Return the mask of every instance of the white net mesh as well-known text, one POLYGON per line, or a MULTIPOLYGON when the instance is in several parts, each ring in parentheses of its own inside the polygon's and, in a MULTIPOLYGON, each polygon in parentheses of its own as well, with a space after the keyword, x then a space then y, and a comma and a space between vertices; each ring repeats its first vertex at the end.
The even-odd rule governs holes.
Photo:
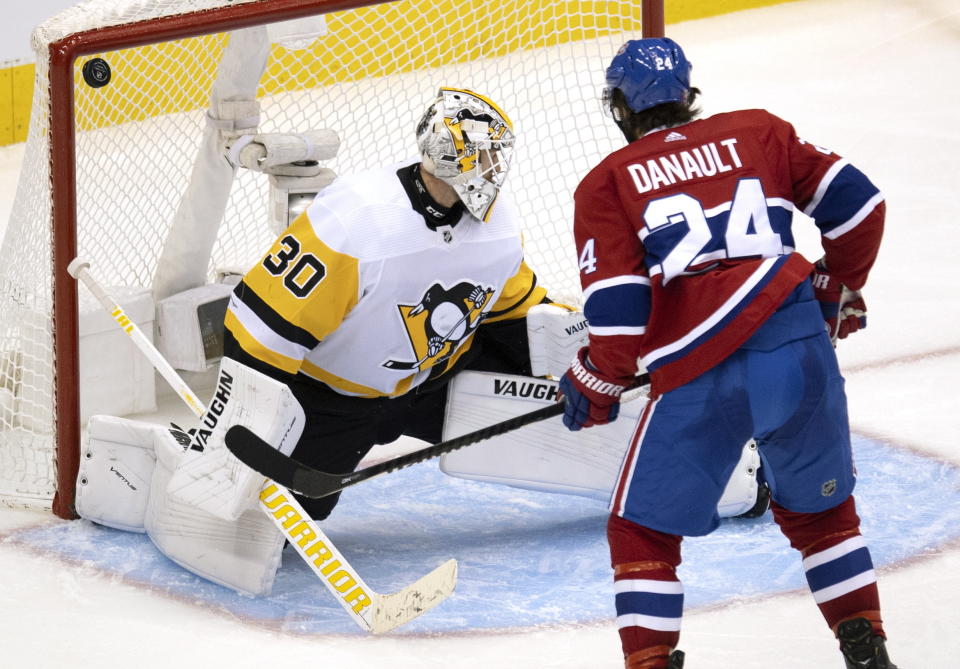
MULTIPOLYGON (((598 111, 604 66, 624 39, 640 36, 640 6, 634 0, 582 2, 542 0, 494 3, 407 0, 327 14, 327 33, 301 51, 274 45, 257 94, 261 107, 260 132, 293 132, 332 127, 342 138, 340 153, 328 166, 342 174, 415 156, 414 126, 440 85, 470 88, 494 99, 515 122, 517 147, 507 185, 522 212, 529 261, 553 297, 578 303, 579 290, 571 237, 572 193, 579 180, 600 158, 622 143, 615 128, 598 111)), ((80 57, 74 65, 78 250, 104 285, 150 287, 172 218, 189 183, 218 63, 229 37, 225 32, 80 57), (81 67, 93 57, 103 58, 111 68, 111 83, 96 89, 84 83, 81 67)), ((43 504, 55 490, 53 439, 56 428, 53 389, 51 225, 47 43, 79 31, 240 4, 226 0, 90 0, 55 17, 36 30, 37 74, 31 124, 22 178, 0 254, 0 454, 0 500, 15 504, 43 504)), ((241 170, 235 181, 210 259, 209 280, 218 266, 249 266, 264 252, 274 235, 267 225, 268 185, 266 176, 241 170)), ((281 0, 248 1, 253 6, 277 5, 281 0)))

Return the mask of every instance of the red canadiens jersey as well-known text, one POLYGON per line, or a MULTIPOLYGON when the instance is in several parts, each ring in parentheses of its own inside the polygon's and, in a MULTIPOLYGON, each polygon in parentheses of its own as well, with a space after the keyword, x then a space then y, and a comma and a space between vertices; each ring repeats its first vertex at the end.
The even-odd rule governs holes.
MULTIPOLYGON (((601 372, 627 380, 637 372, 637 359, 651 373, 653 394, 664 393, 695 378, 738 349, 812 271, 811 263, 796 252, 793 230, 795 208, 810 217, 821 233, 828 269, 852 290, 861 288, 875 259, 881 239, 885 207, 882 195, 864 174, 836 154, 798 138, 791 124, 763 110, 746 110, 718 115, 650 133, 608 156, 585 177, 575 192, 575 235, 589 331, 591 361, 601 372)), ((799 216, 797 224, 811 224, 799 216)))

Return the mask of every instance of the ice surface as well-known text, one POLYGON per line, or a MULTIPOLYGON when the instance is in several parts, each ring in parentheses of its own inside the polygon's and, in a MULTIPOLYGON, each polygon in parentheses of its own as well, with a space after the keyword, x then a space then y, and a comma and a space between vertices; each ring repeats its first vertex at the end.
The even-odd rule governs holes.
MULTIPOLYGON (((384 594, 401 588, 452 556, 460 561, 457 593, 435 611, 416 619, 394 633, 400 635, 497 630, 544 625, 578 625, 611 619, 610 572, 605 534, 606 508, 598 501, 564 495, 545 494, 446 477, 432 461, 351 487, 323 529, 373 589, 384 594)), ((160 590, 177 599, 194 598, 266 627, 302 635, 363 634, 292 549, 287 549, 271 597, 245 597, 190 574, 161 555, 145 535, 108 529, 83 521, 16 530, 8 540, 128 582, 160 590)), ((960 537, 960 469, 861 437, 853 440, 860 475, 863 531, 870 542, 875 566, 891 565, 960 537), (900 503, 908 487, 917 489, 906 504, 900 503), (907 483, 903 471, 912 472, 907 483)), ((806 587, 801 565, 768 515, 755 520, 729 519, 711 536, 686 539, 682 572, 688 607, 715 606, 771 593, 797 590, 806 587)))

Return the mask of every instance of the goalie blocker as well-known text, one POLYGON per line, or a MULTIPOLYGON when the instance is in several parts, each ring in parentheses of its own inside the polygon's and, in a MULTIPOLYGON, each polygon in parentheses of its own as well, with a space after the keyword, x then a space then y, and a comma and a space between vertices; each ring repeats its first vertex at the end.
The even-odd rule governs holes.
POLYGON ((184 453, 167 485, 167 491, 180 501, 197 507, 225 520, 235 520, 255 504, 263 478, 231 456, 223 443, 224 434, 231 425, 244 425, 286 454, 291 453, 302 433, 305 419, 302 407, 286 385, 229 358, 222 358, 215 393, 185 448, 184 453))

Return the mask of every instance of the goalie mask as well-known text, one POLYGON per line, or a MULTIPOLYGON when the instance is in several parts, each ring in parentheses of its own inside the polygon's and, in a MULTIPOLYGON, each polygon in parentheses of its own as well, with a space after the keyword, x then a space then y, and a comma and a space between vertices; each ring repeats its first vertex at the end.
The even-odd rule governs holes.
POLYGON ((422 158, 423 169, 452 187, 471 214, 483 222, 488 220, 494 203, 507 174, 514 143, 513 124, 499 107, 487 98, 468 90, 443 87, 439 91, 438 96, 427 110, 417 126, 417 142, 422 158))

